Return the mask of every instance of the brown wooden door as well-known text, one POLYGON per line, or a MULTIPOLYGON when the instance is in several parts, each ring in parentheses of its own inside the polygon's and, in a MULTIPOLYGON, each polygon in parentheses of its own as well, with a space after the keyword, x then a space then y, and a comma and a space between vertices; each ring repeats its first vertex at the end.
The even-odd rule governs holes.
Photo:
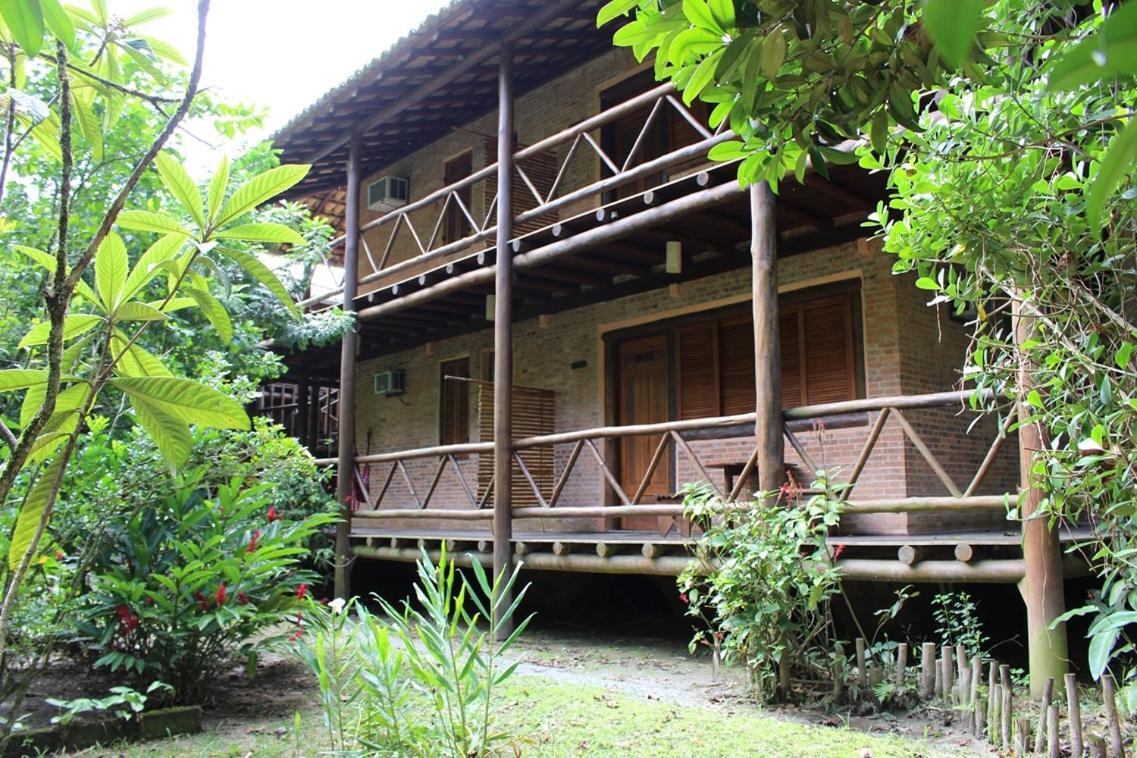
MULTIPOLYGON (((618 403, 618 424, 625 425, 663 422, 669 419, 667 338, 664 334, 627 341, 618 347, 619 382, 618 403)), ((619 483, 629 498, 633 497, 648 468, 659 441, 656 435, 620 438, 620 452, 619 483)), ((671 494, 671 455, 665 455, 653 474, 640 502, 647 503, 656 502, 658 497, 671 494)), ((656 529, 659 521, 653 517, 632 517, 622 519, 620 527, 626 529, 656 529)))

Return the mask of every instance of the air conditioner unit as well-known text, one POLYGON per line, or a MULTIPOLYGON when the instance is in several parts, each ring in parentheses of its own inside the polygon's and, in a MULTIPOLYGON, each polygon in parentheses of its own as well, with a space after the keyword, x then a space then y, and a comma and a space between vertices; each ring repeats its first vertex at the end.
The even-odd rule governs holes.
POLYGON ((387 397, 401 395, 404 393, 405 385, 405 372, 400 369, 380 372, 376 373, 373 378, 374 394, 387 397))
POLYGON ((388 212, 407 204, 409 197, 409 180, 403 177, 393 176, 384 176, 368 185, 367 195, 368 199, 368 208, 375 211, 388 212))

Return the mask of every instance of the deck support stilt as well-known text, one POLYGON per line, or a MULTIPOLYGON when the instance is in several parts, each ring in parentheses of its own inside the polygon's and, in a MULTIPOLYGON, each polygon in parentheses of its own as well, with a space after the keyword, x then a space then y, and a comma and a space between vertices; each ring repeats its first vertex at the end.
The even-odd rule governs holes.
MULTIPOLYGON (((355 385, 355 373, 358 337, 358 325, 354 324, 342 337, 337 415, 337 474, 336 497, 340 507, 341 520, 336 529, 334 587, 335 597, 344 598, 350 596, 350 588, 352 496, 354 491, 355 385)), ((353 135, 350 141, 346 172, 345 212, 344 293, 344 311, 354 310, 354 302, 357 292, 360 231, 359 211, 360 195, 360 143, 358 135, 353 135)))
MULTIPOLYGON (((1025 495, 1021 501, 1022 539, 1025 574, 1021 587, 1026 605, 1029 661, 1029 675, 1032 697, 1040 698, 1047 679, 1061 680, 1068 669, 1068 651, 1065 623, 1050 629, 1051 622, 1065 611, 1062 551, 1058 536, 1046 518, 1033 518, 1043 497, 1041 490, 1032 484, 1033 477, 1031 472, 1035 451, 1046 449, 1044 432, 1037 423, 1023 424, 1018 428, 1020 472, 1020 486, 1025 495)), ((1034 319, 1024 313, 1024 297, 1022 291, 1012 292, 1012 315, 1016 344, 1019 348, 1019 419, 1030 418, 1030 409, 1025 406, 1025 399, 1033 385, 1033 372, 1035 368, 1021 347, 1034 333, 1034 319)))
MULTIPOLYGON (((513 371, 512 338, 512 289, 513 271, 511 241, 513 216, 512 203, 513 161, 513 82, 512 49, 507 45, 502 45, 499 57, 499 106, 497 154, 497 209, 494 326, 493 428, 494 432, 493 507, 493 576, 501 581, 512 572, 512 511, 511 496, 512 442, 511 410, 513 371)), ((498 608, 509 608, 511 597, 498 597, 495 604, 498 608)), ((497 631, 504 637, 510 633, 509 624, 502 624, 497 631)))
POLYGON ((772 493, 780 488, 785 478, 783 421, 780 376, 778 317, 777 233, 775 226, 775 198, 766 182, 758 182, 750 187, 752 279, 752 301, 754 332, 756 403, 756 419, 755 428, 759 490, 772 493))

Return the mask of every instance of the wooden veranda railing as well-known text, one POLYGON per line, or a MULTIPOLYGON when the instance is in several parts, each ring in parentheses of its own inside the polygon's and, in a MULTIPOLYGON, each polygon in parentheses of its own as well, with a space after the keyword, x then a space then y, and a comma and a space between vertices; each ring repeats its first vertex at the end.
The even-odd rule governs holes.
MULTIPOLYGON (((669 453, 683 457, 725 501, 739 501, 758 455, 755 449, 729 492, 709 474, 705 460, 690 440, 691 433, 752 426, 756 413, 638 425, 602 427, 518 439, 513 442, 513 462, 531 487, 539 505, 512 508, 515 520, 557 517, 610 518, 633 516, 682 517, 685 507, 678 502, 646 503, 643 498, 659 466, 669 453), (640 436, 656 439, 655 451, 636 488, 628 493, 602 453, 605 441, 640 436), (593 506, 559 504, 573 475, 580 475, 580 459, 591 459, 620 504, 593 506), (519 452, 529 448, 572 445, 550 491, 540 490, 519 452)), ((819 469, 792 428, 797 422, 876 412, 857 459, 840 489, 846 514, 1003 510, 1009 495, 976 495, 991 469, 1007 436, 1002 427, 990 444, 982 461, 965 487, 958 485, 907 417, 905 411, 951 407, 964 408, 977 392, 967 391, 873 398, 800 407, 784 411, 784 434, 813 478, 819 469), (889 419, 893 418, 942 483, 948 495, 856 500, 851 498, 889 419)), ((484 521, 492 519, 491 490, 476 492, 463 469, 462 458, 472 455, 493 455, 492 442, 477 442, 357 456, 357 465, 387 466, 384 481, 374 498, 364 489, 366 502, 354 516, 369 519, 436 519, 460 521, 484 521), (464 503, 430 507, 447 467, 452 468, 460 484, 464 503), (384 507, 396 476, 407 489, 414 507, 384 507), (423 460, 435 460, 431 475, 417 484, 408 463, 423 460)))
MULTIPOLYGON (((712 132, 684 105, 669 82, 649 90, 516 151, 513 156, 516 172, 527 195, 514 219, 514 233, 524 233, 571 203, 600 196, 629 184, 701 158, 715 145, 733 138, 733 133, 724 127, 712 132), (693 139, 656 158, 644 159, 643 147, 654 124, 671 109, 690 126, 693 139), (625 155, 611 155, 593 136, 593 132, 650 106, 638 134, 625 155), (563 186, 569 166, 581 153, 591 153, 610 174, 576 189, 563 186), (533 160, 556 155, 547 183, 532 175, 525 168, 533 160), (562 156, 558 150, 567 145, 562 156)), ((485 214, 476 214, 464 198, 475 185, 485 185, 497 176, 496 161, 459 180, 449 184, 361 226, 360 245, 372 272, 358 278, 361 285, 377 282, 394 283, 411 276, 425 265, 444 264, 455 255, 474 254, 474 247, 496 236, 496 192, 484 205, 485 214), (447 216, 456 217, 464 237, 451 241, 444 240, 447 216), (414 255, 409 259, 393 262, 392 255, 400 241, 408 240, 414 255), (379 228, 386 230, 381 249, 372 250, 364 234, 379 228), (410 217, 422 210, 418 228, 410 217)), ((323 279, 334 284, 329 290, 315 293, 298 303, 305 307, 323 307, 341 303, 344 289, 343 269, 332 262, 342 259, 347 234, 334 238, 319 268, 323 279)), ((485 254, 493 250, 492 244, 478 249, 485 254)))

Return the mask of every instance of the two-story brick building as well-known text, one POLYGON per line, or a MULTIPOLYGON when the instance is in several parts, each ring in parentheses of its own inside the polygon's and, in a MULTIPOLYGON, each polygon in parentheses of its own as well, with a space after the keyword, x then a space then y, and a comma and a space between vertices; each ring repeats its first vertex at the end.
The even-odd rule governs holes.
POLYGON ((1004 444, 989 419, 977 420, 960 379, 967 349, 966 328, 892 269, 864 222, 885 194, 882 177, 848 165, 770 190, 738 185, 735 164, 708 163, 707 150, 733 135, 706 125, 706 108, 684 102, 594 24, 599 1, 457 0, 286 126, 274 139, 285 161, 314 164, 295 194, 341 227, 329 278, 317 279, 306 307, 344 306, 357 312, 357 329, 335 348, 289 353, 284 406, 295 408, 312 440, 319 413, 298 411, 337 394, 339 496, 356 509, 340 533, 340 550, 358 559, 409 560, 442 544, 492 552, 500 570, 522 555, 530 568, 666 574, 680 570, 690 537, 677 493, 684 483, 705 479, 727 498, 742 501, 791 477, 807 487, 820 470, 852 486, 837 542, 847 546, 837 564, 854 580, 1017 582, 1025 575, 1017 526, 1006 522, 1006 493, 1016 493, 1020 458, 1013 436, 1004 444))

